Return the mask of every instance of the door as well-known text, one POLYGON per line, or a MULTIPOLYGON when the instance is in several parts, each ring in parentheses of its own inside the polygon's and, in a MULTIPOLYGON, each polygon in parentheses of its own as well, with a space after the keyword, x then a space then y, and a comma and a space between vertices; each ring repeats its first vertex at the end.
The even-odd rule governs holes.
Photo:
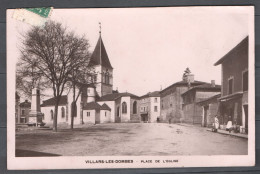
POLYGON ((207 106, 204 106, 204 125, 202 126, 207 127, 207 117, 209 108, 208 104, 207 106))
POLYGON ((245 121, 245 132, 248 133, 248 105, 243 105, 244 109, 245 121))

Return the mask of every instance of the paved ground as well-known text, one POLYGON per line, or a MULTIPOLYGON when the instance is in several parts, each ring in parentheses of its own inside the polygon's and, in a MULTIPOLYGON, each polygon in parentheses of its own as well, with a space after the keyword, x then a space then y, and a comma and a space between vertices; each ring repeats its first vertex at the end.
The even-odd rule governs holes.
POLYGON ((207 131, 204 128, 191 126, 183 126, 174 124, 154 123, 120 123, 116 124, 100 124, 81 128, 77 128, 72 131, 68 129, 62 129, 55 133, 49 130, 22 131, 16 132, 16 156, 54 156, 58 155, 67 156, 98 156, 102 155, 106 156, 113 155, 137 155, 135 156, 144 155, 242 155, 247 154, 247 149, 248 143, 247 139, 239 138, 227 135, 224 135, 207 131))

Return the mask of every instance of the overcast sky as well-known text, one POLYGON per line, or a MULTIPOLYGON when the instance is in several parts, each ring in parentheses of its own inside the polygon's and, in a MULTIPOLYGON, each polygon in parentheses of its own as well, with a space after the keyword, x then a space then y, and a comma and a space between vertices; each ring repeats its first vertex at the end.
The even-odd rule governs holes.
MULTIPOLYGON (((184 8, 133 8, 111 9, 54 9, 51 16, 52 20, 58 21, 67 26, 70 30, 74 30, 79 35, 85 34, 91 45, 91 51, 93 50, 98 39, 99 35, 99 27, 98 23, 102 22, 102 37, 111 63, 114 69, 113 89, 118 88, 120 92, 130 92, 137 95, 143 95, 150 91, 160 90, 160 86, 164 88, 182 79, 183 72, 187 66, 195 76, 195 80, 210 82, 210 80, 216 80, 217 85, 221 83, 221 67, 212 65, 243 39, 248 35, 248 16, 243 12, 243 8, 236 7, 231 12, 230 8, 218 7, 205 8, 201 7, 184 8)), ((13 36, 9 39, 15 44, 11 55, 16 58, 19 57, 19 51, 16 45, 19 45, 19 32, 24 32, 30 28, 30 25, 13 19, 8 15, 8 32, 12 32, 13 36)))

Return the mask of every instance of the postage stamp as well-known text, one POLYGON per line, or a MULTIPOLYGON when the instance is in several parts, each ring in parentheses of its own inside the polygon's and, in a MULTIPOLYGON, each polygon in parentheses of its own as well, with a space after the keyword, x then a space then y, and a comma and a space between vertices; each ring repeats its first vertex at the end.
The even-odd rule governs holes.
POLYGON ((17 20, 28 23, 29 24, 35 26, 44 26, 47 21, 51 15, 53 8, 51 7, 43 7, 41 8, 31 8, 15 9, 12 17, 17 20))

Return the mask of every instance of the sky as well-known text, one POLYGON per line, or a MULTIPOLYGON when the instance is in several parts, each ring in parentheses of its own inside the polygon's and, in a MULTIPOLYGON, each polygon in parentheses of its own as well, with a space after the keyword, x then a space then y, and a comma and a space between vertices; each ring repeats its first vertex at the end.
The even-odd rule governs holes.
MULTIPOLYGON (((239 43, 244 38, 248 35, 248 16, 242 7, 188 7, 168 8, 123 8, 119 9, 115 8, 97 9, 54 9, 51 15, 50 19, 60 22, 79 35, 84 35, 88 39, 91 46, 89 51, 93 51, 99 36, 99 21, 102 25, 102 38, 111 63, 114 69, 113 74, 113 88, 117 89, 121 92, 129 92, 134 94, 140 96, 153 91, 163 89, 176 82, 182 80, 182 76, 185 69, 189 67, 196 80, 208 82, 215 80, 217 84, 221 84, 221 66, 214 66, 213 64, 239 43)), ((16 62, 20 54, 18 47, 20 42, 19 37, 20 33, 26 32, 31 26, 28 24, 12 19, 11 12, 7 15, 8 27, 8 32, 13 34, 6 39, 13 44, 10 54, 16 62)))

